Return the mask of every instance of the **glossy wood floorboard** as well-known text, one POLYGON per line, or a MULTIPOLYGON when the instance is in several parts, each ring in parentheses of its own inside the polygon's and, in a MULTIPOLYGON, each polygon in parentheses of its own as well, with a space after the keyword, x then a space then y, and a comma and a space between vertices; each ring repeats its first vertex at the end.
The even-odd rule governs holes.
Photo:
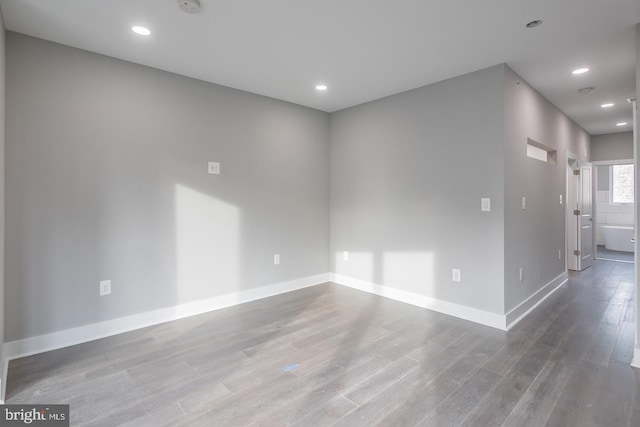
POLYGON ((327 284, 10 362, 7 403, 70 403, 72 425, 127 426, 375 426, 640 426, 640 370, 630 367, 634 345, 633 264, 599 261, 591 268, 579 274, 571 273, 569 282, 528 317, 508 333, 335 285, 327 284))

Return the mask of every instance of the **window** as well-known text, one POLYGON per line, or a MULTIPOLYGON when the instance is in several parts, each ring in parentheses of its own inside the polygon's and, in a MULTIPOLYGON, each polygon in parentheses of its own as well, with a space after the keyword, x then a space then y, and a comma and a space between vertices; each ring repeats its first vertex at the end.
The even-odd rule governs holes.
POLYGON ((610 185, 611 189, 610 194, 610 202, 613 204, 634 204, 634 164, 625 164, 623 165, 612 165, 610 169, 610 185))

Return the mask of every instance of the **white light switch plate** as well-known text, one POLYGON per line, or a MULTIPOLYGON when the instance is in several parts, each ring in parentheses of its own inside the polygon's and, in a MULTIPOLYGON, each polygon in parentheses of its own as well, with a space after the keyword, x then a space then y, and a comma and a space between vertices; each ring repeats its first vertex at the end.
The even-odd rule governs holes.
POLYGON ((526 208, 526 197, 522 197, 521 208, 523 210, 527 209, 526 208))
POLYGON ((348 251, 344 251, 343 254, 343 260, 345 261, 349 261, 349 253, 348 251))
POLYGON ((481 198, 481 211, 486 212, 492 211, 491 210, 491 199, 489 198, 481 198))
POLYGON ((452 280, 455 282, 461 282, 461 270, 459 269, 454 269, 456 268, 452 269, 452 280))
POLYGON ((274 257, 274 265, 279 265, 280 263, 280 256, 279 254, 275 254, 274 257))

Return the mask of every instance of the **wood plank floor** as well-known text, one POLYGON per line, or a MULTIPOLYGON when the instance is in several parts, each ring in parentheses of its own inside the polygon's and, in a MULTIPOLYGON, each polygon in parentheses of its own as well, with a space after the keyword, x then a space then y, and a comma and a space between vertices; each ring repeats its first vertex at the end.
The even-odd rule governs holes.
POLYGON ((189 426, 459 426, 640 426, 640 370, 630 367, 634 344, 633 264, 599 261, 584 273, 571 274, 570 281, 533 314, 507 333, 336 285, 324 285, 10 362, 7 403, 70 403, 72 425, 189 426))

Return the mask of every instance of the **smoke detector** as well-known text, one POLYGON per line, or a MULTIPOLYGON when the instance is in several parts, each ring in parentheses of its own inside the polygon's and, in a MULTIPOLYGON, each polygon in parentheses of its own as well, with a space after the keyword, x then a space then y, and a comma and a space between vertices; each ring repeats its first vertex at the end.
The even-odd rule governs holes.
POLYGON ((588 95, 594 93, 595 89, 594 87, 586 87, 578 90, 578 93, 584 95, 588 95))
POLYGON ((197 0, 178 0, 178 5, 181 10, 188 13, 196 13, 200 11, 201 10, 201 6, 199 1, 197 0))

